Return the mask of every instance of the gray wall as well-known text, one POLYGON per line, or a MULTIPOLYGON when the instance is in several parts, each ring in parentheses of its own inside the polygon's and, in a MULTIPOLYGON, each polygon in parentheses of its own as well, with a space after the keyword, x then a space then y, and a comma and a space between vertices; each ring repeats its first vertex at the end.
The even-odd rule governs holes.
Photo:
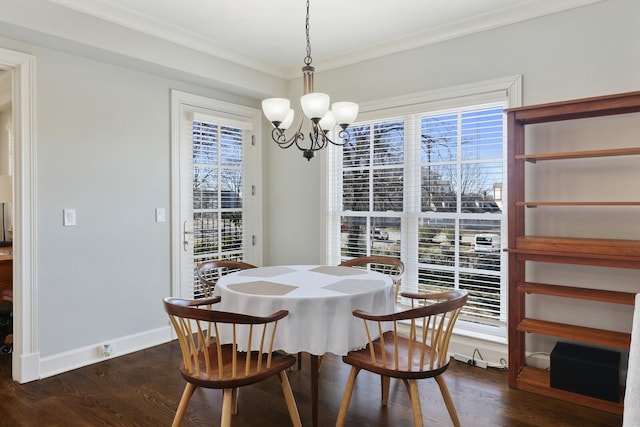
POLYGON ((35 219, 37 231, 37 347, 42 358, 168 326, 160 300, 171 293, 170 274, 170 221, 156 224, 154 214, 156 207, 170 208, 170 90, 175 89, 247 105, 258 106, 253 100, 41 47, 0 39, 0 46, 36 56, 36 151, 37 210, 35 219), (62 227, 63 208, 77 209, 77 226, 62 227))

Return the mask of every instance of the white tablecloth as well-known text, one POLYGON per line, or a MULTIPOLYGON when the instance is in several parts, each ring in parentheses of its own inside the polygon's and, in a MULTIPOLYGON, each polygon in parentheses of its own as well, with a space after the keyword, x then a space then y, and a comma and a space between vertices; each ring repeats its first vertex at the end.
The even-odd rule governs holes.
POLYGON ((214 290, 214 295, 221 296, 220 310, 255 315, 267 315, 281 309, 289 310, 289 315, 279 322, 274 347, 292 354, 302 351, 317 355, 329 352, 338 355, 346 355, 348 351, 365 347, 367 339, 363 321, 352 316, 352 310, 359 309, 379 314, 393 312, 395 306, 393 283, 389 277, 379 273, 350 267, 303 265, 256 268, 233 273, 220 278, 214 290))

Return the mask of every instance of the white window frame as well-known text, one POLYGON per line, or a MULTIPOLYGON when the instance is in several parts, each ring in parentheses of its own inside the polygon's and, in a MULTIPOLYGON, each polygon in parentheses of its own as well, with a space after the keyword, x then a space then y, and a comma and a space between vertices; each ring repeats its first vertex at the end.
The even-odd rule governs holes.
MULTIPOLYGON (((358 122, 365 122, 434 111, 462 109, 468 106, 504 102, 506 108, 521 106, 521 76, 511 76, 502 78, 405 96, 392 98, 361 104, 358 122)), ((342 173, 336 173, 333 168, 341 164, 342 150, 337 146, 329 152, 326 170, 326 196, 327 218, 324 225, 328 231, 326 235, 327 259, 328 263, 333 264, 340 262, 340 213, 333 205, 333 189, 341 187, 342 173)), ((501 263, 502 285, 501 289, 500 324, 491 326, 480 325, 460 320, 457 325, 457 333, 463 335, 505 344, 507 337, 507 293, 506 280, 507 268, 506 255, 503 253, 501 263)), ((415 236, 411 236, 411 230, 415 231, 415 227, 407 227, 407 216, 402 215, 401 253, 406 254, 411 241, 415 241, 415 236)), ((503 164, 504 176, 506 176, 506 125, 504 131, 503 164)), ((507 235, 505 224, 502 236, 502 247, 506 247, 507 235)), ((408 263, 406 275, 417 275, 417 271, 408 271, 412 268, 408 263)), ((506 204, 504 204, 502 217, 506 225, 506 204)), ((412 162, 405 159, 405 167, 411 168, 412 162)), ((507 194, 506 181, 504 179, 503 195, 507 194)), ((417 263, 412 267, 417 270, 417 263)))

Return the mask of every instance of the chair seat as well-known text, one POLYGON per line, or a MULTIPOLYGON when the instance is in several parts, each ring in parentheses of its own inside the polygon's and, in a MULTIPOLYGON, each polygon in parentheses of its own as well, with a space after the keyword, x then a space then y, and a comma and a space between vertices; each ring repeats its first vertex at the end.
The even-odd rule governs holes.
MULTIPOLYGON (((260 368, 260 372, 257 372, 257 352, 252 352, 252 357, 249 372, 245 373, 245 366, 248 352, 238 352, 236 364, 236 374, 234 378, 231 378, 232 366, 232 358, 235 351, 231 344, 221 345, 222 353, 222 358, 224 367, 223 374, 224 379, 220 378, 219 373, 217 369, 212 369, 209 376, 207 376, 205 366, 204 355, 200 355, 200 367, 199 374, 191 373, 183 366, 181 368, 182 375, 185 380, 201 387, 222 389, 231 388, 236 388, 259 382, 284 370, 294 365, 297 360, 295 356, 274 352, 272 355, 271 367, 267 369, 267 354, 262 354, 262 364, 260 368)), ((218 367, 218 357, 215 345, 211 345, 209 349, 210 362, 212 367, 218 367)))
POLYGON ((396 362, 394 334, 391 330, 383 334, 385 347, 384 347, 386 363, 383 363, 382 352, 382 343, 380 339, 373 341, 373 345, 377 360, 372 361, 369 345, 364 349, 350 352, 342 358, 344 362, 353 366, 388 377, 403 379, 418 379, 434 377, 446 371, 449 364, 449 357, 445 358, 444 362, 438 366, 438 357, 437 352, 433 356, 433 366, 430 362, 432 349, 426 345, 424 357, 421 363, 421 354, 422 344, 414 341, 412 345, 412 355, 409 359, 409 351, 411 340, 404 336, 397 335, 398 366, 396 368, 396 362))

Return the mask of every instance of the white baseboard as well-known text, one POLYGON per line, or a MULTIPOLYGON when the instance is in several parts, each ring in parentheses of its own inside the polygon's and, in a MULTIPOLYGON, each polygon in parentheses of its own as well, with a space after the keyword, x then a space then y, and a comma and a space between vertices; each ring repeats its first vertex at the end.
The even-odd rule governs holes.
POLYGON ((107 343, 101 342, 81 348, 45 357, 39 359, 39 377, 30 379, 45 378, 95 363, 141 350, 171 341, 172 339, 170 326, 166 326, 132 335, 118 338, 111 340, 107 343), (110 344, 112 349, 111 355, 107 357, 104 356, 103 349, 104 344, 110 344))
POLYGON ((14 356, 12 360, 14 364, 12 368, 12 375, 15 380, 21 384, 36 380, 40 378, 39 364, 40 358, 39 353, 30 353, 17 358, 14 356))
MULTIPOLYGON (((171 326, 167 326, 115 339, 108 342, 100 342, 81 348, 45 357, 39 358, 37 354, 32 355, 23 361, 22 371, 26 372, 17 380, 22 383, 38 379, 50 377, 58 374, 82 367, 165 343, 173 340, 171 326), (111 356, 105 357, 103 353, 104 344, 110 344, 112 351, 111 356), (29 368, 27 373, 24 368, 29 368)), ((448 353, 456 353, 472 357, 476 348, 488 366, 499 367, 504 365, 508 359, 508 350, 505 344, 453 334, 448 353)), ((475 359, 480 359, 476 353, 475 359)))

